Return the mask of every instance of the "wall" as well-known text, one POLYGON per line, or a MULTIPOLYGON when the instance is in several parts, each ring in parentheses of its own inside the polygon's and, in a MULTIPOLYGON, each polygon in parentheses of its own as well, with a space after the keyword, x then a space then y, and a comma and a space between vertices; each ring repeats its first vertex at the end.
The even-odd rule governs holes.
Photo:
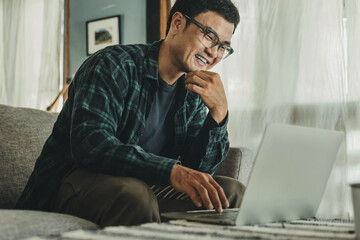
POLYGON ((146 0, 71 0, 70 3, 70 77, 74 74, 87 57, 86 50, 86 21, 116 15, 121 15, 121 44, 142 43, 146 43, 146 0))

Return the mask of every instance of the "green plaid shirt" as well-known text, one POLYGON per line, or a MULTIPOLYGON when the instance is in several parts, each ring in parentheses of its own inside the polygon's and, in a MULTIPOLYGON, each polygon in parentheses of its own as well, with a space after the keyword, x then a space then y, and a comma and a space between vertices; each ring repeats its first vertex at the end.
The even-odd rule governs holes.
POLYGON ((186 90, 183 75, 178 81, 179 87, 174 99, 174 138, 172 146, 169 150, 167 156, 157 156, 147 152, 137 145, 144 128, 154 95, 159 86, 158 65, 158 54, 161 41, 150 45, 121 45, 109 47, 96 53, 87 59, 79 69, 69 88, 68 98, 54 125, 53 131, 47 140, 39 157, 25 189, 17 204, 17 208, 30 209, 43 209, 48 200, 57 189, 64 174, 75 164, 92 171, 110 175, 132 177, 140 179, 149 184, 162 185, 168 185, 172 168, 175 163, 212 174, 228 152, 229 144, 227 135, 226 124, 220 127, 215 123, 198 94, 186 90))

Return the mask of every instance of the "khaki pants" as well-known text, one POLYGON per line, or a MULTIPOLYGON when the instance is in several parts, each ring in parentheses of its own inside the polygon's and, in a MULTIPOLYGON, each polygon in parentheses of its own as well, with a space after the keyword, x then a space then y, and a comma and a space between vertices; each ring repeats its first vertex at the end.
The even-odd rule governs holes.
MULTIPOLYGON (((186 194, 178 192, 170 186, 164 187, 150 186, 138 179, 126 177, 117 177, 91 172, 79 167, 74 167, 65 175, 58 190, 50 200, 47 205, 47 210, 50 211, 64 213, 80 217, 96 223, 102 227, 120 225, 135 225, 150 222, 161 222, 160 213, 171 211, 185 211, 198 209, 186 194)), ((231 207, 239 207, 245 187, 239 182, 234 179, 227 177, 213 177, 223 188, 231 207)))

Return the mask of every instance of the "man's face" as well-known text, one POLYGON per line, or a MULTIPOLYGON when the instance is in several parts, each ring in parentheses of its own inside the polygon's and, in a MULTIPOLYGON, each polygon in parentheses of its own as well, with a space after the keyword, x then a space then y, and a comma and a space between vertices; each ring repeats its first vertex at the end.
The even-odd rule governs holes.
MULTIPOLYGON (((205 47, 202 40, 204 35, 203 30, 190 21, 188 26, 185 30, 186 18, 182 15, 181 19, 182 23, 181 30, 177 32, 176 37, 177 46, 174 50, 177 64, 182 68, 181 71, 188 72, 199 70, 208 70, 215 66, 221 59, 217 57, 219 45, 212 48, 205 47)), ((194 19, 200 23, 216 32, 221 43, 230 42, 234 28, 234 24, 227 21, 227 20, 217 13, 212 11, 207 11, 196 16, 194 19)))

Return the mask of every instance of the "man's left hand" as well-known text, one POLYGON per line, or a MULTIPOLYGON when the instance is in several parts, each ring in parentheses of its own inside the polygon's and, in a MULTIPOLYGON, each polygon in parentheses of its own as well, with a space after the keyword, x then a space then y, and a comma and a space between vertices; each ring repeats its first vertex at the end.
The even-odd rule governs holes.
POLYGON ((215 121, 219 124, 221 124, 225 118, 227 114, 228 109, 228 105, 223 85, 219 75, 217 73, 206 71, 194 71, 187 74, 186 78, 185 85, 188 90, 199 94, 204 103, 208 108, 211 115, 215 121))

